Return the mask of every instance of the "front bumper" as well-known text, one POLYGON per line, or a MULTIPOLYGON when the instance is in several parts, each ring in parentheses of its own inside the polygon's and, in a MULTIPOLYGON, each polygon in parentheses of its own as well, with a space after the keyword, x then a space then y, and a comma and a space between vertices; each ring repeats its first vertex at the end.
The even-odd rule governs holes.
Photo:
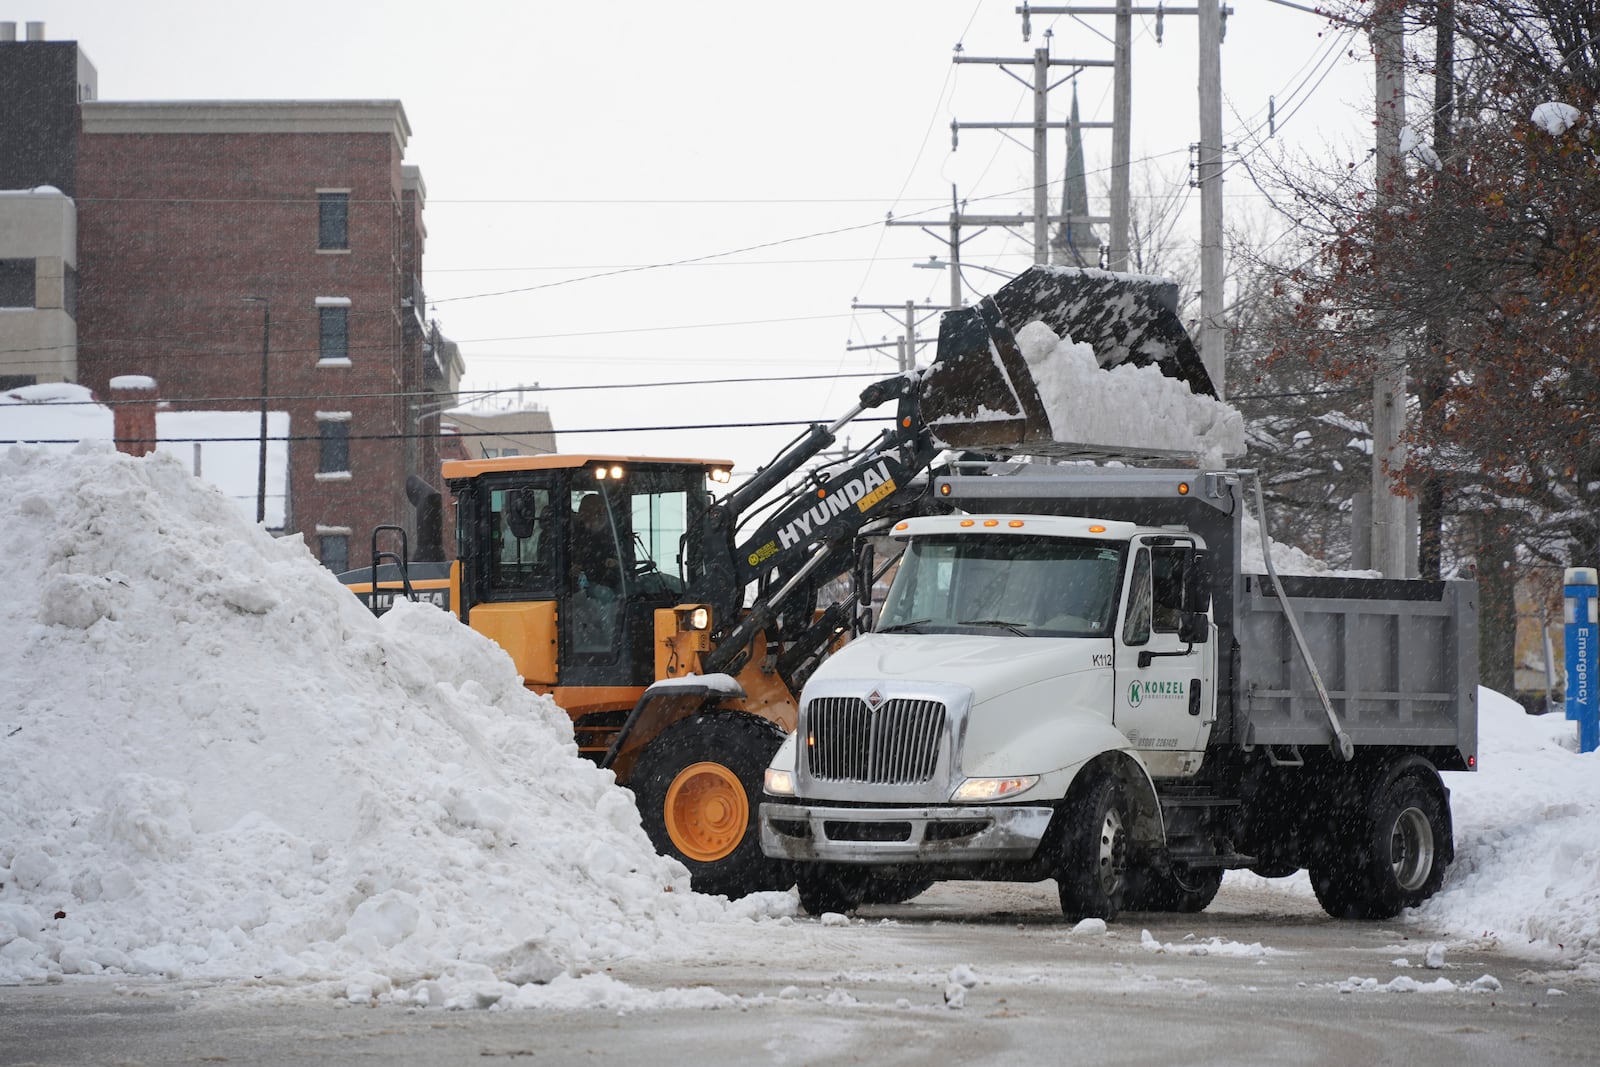
POLYGON ((1048 806, 940 806, 861 808, 767 801, 760 808, 761 845, 767 856, 791 860, 880 864, 929 864, 1027 860, 1035 855, 1044 839, 1054 810, 1048 806))

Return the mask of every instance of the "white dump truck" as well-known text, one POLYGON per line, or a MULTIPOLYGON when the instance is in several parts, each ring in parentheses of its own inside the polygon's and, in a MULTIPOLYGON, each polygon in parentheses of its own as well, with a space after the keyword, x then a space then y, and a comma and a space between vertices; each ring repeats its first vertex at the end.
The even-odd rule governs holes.
POLYGON ((766 773, 759 825, 765 854, 794 863, 803 908, 814 914, 907 897, 937 879, 1056 880, 1065 916, 1114 918, 1120 910, 1200 911, 1212 901, 1226 868, 1247 868, 1270 878, 1308 868, 1318 900, 1335 917, 1386 918, 1433 895, 1454 855, 1449 794, 1438 773, 1476 768, 1476 591, 1473 583, 1276 575, 1269 556, 1258 574, 1242 566, 1250 472, 991 462, 961 466, 935 478, 933 492, 950 513, 907 518, 890 531, 904 549, 875 628, 827 659, 804 686, 797 725, 766 773))

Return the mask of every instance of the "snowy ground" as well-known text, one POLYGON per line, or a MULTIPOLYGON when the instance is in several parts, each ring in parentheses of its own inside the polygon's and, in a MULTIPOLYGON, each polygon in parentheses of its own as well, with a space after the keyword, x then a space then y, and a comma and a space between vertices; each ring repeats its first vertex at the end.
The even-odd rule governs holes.
MULTIPOLYGON (((682 867, 652 853, 628 794, 576 753, 567 717, 549 701, 526 693, 499 649, 430 607, 405 605, 375 620, 295 540, 274 541, 169 456, 138 460, 89 445, 68 456, 18 446, 0 457, 0 527, 13 559, 0 613, 0 672, 9 693, 0 727, 0 984, 30 983, 64 975, 150 975, 251 983, 409 1005, 606 1007, 716 1006, 729 996, 712 988, 636 990, 605 975, 606 963, 714 952, 718 939, 801 922, 791 894, 766 894, 733 904, 691 893, 682 867)), ((1576 754, 1571 725, 1555 717, 1531 718, 1505 697, 1480 691, 1480 772, 1446 776, 1453 791, 1459 854, 1442 893, 1404 920, 1424 936, 1495 945, 1600 979, 1600 756, 1576 754)), ((1305 900, 1304 877, 1270 885, 1231 873, 1223 895, 1257 888, 1305 900)))

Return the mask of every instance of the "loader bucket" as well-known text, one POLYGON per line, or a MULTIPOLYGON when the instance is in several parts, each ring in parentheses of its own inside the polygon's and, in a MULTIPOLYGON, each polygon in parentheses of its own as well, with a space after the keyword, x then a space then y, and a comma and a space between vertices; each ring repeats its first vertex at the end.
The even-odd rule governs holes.
POLYGON ((949 447, 1001 451, 1047 451, 1053 435, 1045 402, 1015 339, 1015 331, 1032 321, 1042 321, 1058 335, 1092 345, 1099 365, 1106 369, 1126 363, 1157 366, 1165 375, 1185 382, 1195 394, 1215 397, 1215 390, 1197 351, 1177 315, 1176 285, 1159 278, 1072 268, 1033 266, 972 307, 947 312, 942 318, 936 358, 924 381, 923 413, 936 438, 949 447))

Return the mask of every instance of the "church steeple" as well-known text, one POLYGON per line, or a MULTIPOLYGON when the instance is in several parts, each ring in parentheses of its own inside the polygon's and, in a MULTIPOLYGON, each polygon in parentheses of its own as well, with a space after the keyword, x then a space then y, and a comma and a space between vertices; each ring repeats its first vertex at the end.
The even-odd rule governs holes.
POLYGON ((1078 98, 1074 81, 1070 119, 1067 130, 1067 150, 1061 214, 1067 218, 1059 224, 1052 242, 1052 263, 1071 266, 1097 266, 1099 261, 1100 240, 1093 227, 1086 223, 1075 225, 1071 220, 1089 215, 1086 177, 1080 123, 1078 98))

